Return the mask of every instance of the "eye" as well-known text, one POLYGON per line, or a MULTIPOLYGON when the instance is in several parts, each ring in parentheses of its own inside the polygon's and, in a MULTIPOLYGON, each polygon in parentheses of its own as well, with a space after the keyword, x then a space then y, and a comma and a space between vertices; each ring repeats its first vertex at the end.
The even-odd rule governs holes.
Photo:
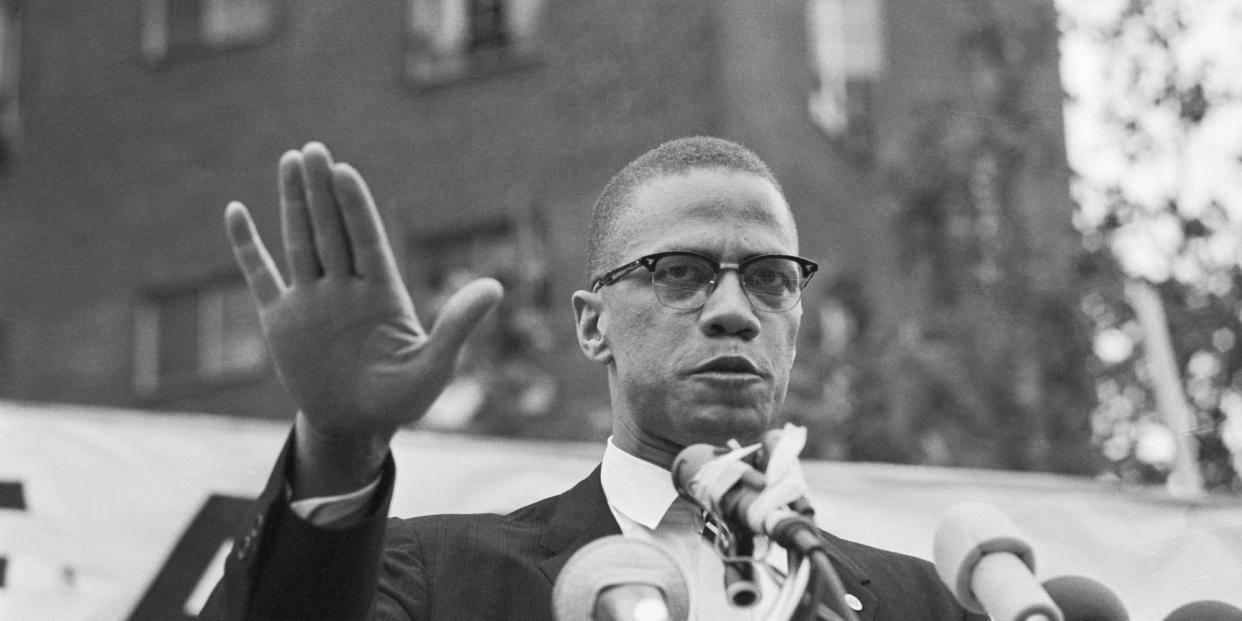
POLYGON ((772 258, 758 261, 748 266, 745 275, 745 280, 749 288, 761 293, 782 295, 797 290, 801 280, 797 264, 787 259, 772 258))
POLYGON ((696 288, 705 286, 713 280, 715 273, 711 265, 704 259, 689 255, 672 255, 661 258, 656 264, 654 274, 655 283, 682 288, 696 288))

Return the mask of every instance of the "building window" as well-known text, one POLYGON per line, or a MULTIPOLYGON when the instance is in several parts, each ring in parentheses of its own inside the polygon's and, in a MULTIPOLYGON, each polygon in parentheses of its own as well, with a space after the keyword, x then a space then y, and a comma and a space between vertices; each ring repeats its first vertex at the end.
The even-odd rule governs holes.
POLYGON ((429 301, 424 306, 434 316, 443 303, 463 285, 479 277, 494 277, 505 285, 505 295, 499 307, 485 318, 463 350, 455 378, 421 422, 425 427, 505 435, 521 435, 551 415, 561 388, 549 369, 548 359, 555 355, 556 338, 552 329, 551 288, 543 218, 536 210, 518 209, 509 218, 411 241, 407 274, 417 299, 429 301))
POLYGON ((172 59, 251 45, 264 41, 273 30, 277 11, 276 0, 140 0, 140 50, 143 61, 152 66, 160 66, 172 59))
MULTIPOLYGON (((515 320, 531 329, 540 322, 534 318, 546 312, 551 306, 549 272, 542 216, 532 214, 479 224, 451 232, 412 240, 409 245, 407 272, 416 295, 431 302, 430 309, 433 313, 461 286, 479 277, 494 277, 506 286, 505 304, 522 317, 515 320)), ((545 349, 549 346, 547 333, 542 330, 528 331, 520 327, 517 333, 501 338, 500 347, 545 349)))
POLYGON ((244 283, 229 281, 200 288, 150 294, 137 308, 135 323, 135 386, 140 394, 154 394, 164 388, 248 377, 267 367, 267 352, 253 304, 244 283))
POLYGON ((543 0, 408 0, 408 15, 407 28, 409 40, 406 64, 406 76, 412 84, 422 87, 435 86, 463 78, 493 73, 530 65, 537 61, 537 40, 543 0))
POLYGON ((3 172, 12 159, 16 150, 20 127, 19 105, 21 34, 21 15, 18 0, 0 0, 0 172, 3 172))
POLYGON ((884 56, 884 42, 882 0, 808 0, 807 9, 810 60, 815 80, 809 96, 808 110, 811 120, 830 137, 840 142, 852 156, 869 157, 874 145, 872 118, 876 83, 883 72, 884 56))

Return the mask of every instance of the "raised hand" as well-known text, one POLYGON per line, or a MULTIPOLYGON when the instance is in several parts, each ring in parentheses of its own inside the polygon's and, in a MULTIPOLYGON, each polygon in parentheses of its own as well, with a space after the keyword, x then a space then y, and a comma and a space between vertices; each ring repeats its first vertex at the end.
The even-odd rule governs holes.
POLYGON ((347 164, 335 163, 325 146, 312 142, 301 150, 287 152, 279 162, 281 217, 289 280, 287 285, 257 233, 246 208, 236 201, 226 208, 226 227, 237 259, 257 305, 264 334, 279 375, 300 411, 297 423, 295 497, 331 494, 357 488, 373 477, 398 426, 420 419, 451 378, 459 350, 472 329, 503 294, 498 282, 485 278, 463 287, 445 304, 431 334, 422 328, 400 276, 373 199, 361 176, 347 164))

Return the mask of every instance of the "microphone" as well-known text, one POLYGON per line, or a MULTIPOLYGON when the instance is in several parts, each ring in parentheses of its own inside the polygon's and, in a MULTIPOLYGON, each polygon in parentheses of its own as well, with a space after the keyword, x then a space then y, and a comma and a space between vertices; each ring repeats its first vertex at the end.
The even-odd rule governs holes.
MULTIPOLYGON (((716 460, 732 450, 705 444, 694 444, 685 448, 676 456, 671 469, 674 485, 679 493, 695 501, 740 534, 764 535, 784 549, 805 556, 813 565, 818 587, 811 601, 816 602, 825 598, 838 619, 857 621, 857 615, 846 605, 844 589, 824 547, 824 540, 812 517, 814 509, 799 488, 800 477, 777 477, 770 490, 765 475, 741 460, 716 460)), ((780 435, 770 434, 765 439, 765 447, 770 453, 780 442, 780 435)), ((726 571, 726 592, 742 583, 726 571)), ((796 452, 784 452, 781 463, 796 462, 796 452)), ((729 593, 735 604, 745 604, 753 597, 747 592, 741 600, 729 593)), ((796 440, 784 446, 802 447, 796 440)), ((799 437, 796 429, 791 437, 799 437)))
POLYGON ((941 578, 961 605, 971 612, 990 615, 995 621, 1063 621, 1062 613, 1034 577, 1034 557, 1032 549, 1006 515, 992 505, 970 501, 951 508, 934 535, 935 565, 941 578))
POLYGON ((572 555, 558 576, 552 594, 554 616, 557 621, 685 621, 689 615, 689 593, 685 579, 671 554, 653 543, 620 535, 613 535, 592 541, 572 555))
MULTIPOLYGON (((804 527, 817 533, 814 523, 808 518, 790 508, 782 508, 775 512, 751 511, 767 483, 765 475, 739 460, 736 464, 738 480, 723 491, 709 489, 708 494, 720 510, 725 523, 743 526, 753 534, 766 534, 783 547, 806 552, 799 548, 805 540, 793 538, 793 532, 804 527)), ((671 469, 674 485, 679 493, 702 504, 692 486, 696 477, 703 467, 721 455, 721 449, 708 444, 694 444, 685 448, 676 456, 671 469)), ((790 504, 791 506, 809 508, 810 504, 802 497, 790 504)))
POLYGON ((1204 600, 1186 604, 1176 609, 1165 617, 1164 621, 1242 621, 1242 610, 1232 605, 1218 601, 1204 600))
POLYGON ((1044 589, 1064 615, 1065 621, 1129 621, 1130 617, 1119 597, 1107 587, 1095 580, 1080 576, 1058 576, 1042 582, 1044 589))

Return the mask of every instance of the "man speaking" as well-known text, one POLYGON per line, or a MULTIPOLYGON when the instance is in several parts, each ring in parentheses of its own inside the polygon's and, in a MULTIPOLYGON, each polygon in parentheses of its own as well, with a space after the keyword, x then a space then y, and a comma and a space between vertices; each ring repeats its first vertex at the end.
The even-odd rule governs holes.
MULTIPOLYGON (((282 277, 245 208, 235 202, 226 209, 227 232, 254 299, 276 369, 299 410, 292 432, 251 519, 243 526, 203 616, 230 619, 298 618, 469 619, 552 619, 551 588, 569 557, 592 540, 616 534, 652 541, 675 556, 689 586, 691 619, 765 619, 763 605, 741 610, 726 602, 721 560, 703 536, 702 516, 675 492, 668 470, 679 451, 692 444, 756 443, 769 428, 785 397, 801 316, 800 294, 817 265, 799 256, 795 219, 767 165, 747 149, 729 141, 699 137, 666 142, 630 163, 607 184, 595 204, 588 244, 588 286, 572 295, 577 340, 584 355, 607 370, 614 421, 600 467, 567 492, 504 515, 447 515, 386 519, 396 473, 387 445, 399 427, 419 420, 451 378, 458 352, 473 327, 503 295, 499 283, 485 278, 466 285, 447 302, 430 332, 421 325, 398 271, 374 203, 360 175, 316 143, 285 154, 279 162, 280 208, 287 271, 282 277)), ((828 536, 828 554, 859 619, 896 621, 967 618, 928 562, 828 536)))

